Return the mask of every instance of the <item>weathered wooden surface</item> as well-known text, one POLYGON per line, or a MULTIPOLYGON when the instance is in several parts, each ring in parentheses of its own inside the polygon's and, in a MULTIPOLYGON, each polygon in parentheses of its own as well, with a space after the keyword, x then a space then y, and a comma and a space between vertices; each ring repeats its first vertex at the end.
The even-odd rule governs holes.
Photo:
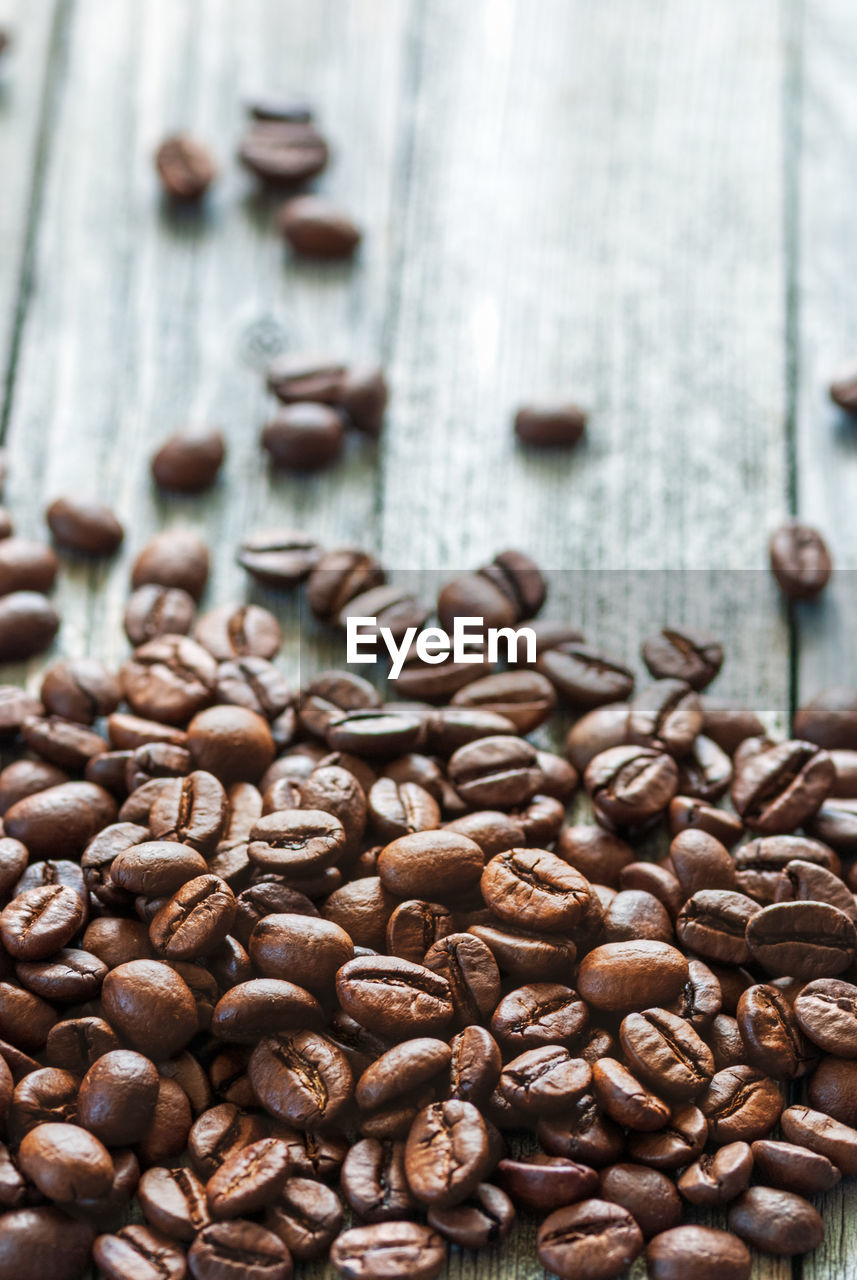
MULTIPOLYGON (((374 546, 396 576, 429 583, 432 571, 473 567, 504 546, 522 546, 551 570, 551 616, 571 616, 616 655, 633 660, 641 633, 664 620, 710 625, 730 642, 722 686, 782 718, 791 686, 789 623, 766 573, 766 537, 794 501, 826 530, 841 565, 850 564, 856 437, 826 408, 822 392, 832 364, 857 349, 857 303, 853 302, 857 17, 842 0, 736 0, 701 8, 684 0, 539 0, 132 0, 57 0, 0 0, 0 15, 20 32, 0 108, 0 361, 15 374, 4 401, 11 474, 7 498, 22 532, 40 532, 45 501, 72 488, 112 500, 129 529, 122 555, 104 567, 68 562, 58 592, 64 650, 122 657, 120 621, 132 553, 162 523, 190 522, 204 531, 215 551, 211 599, 243 595, 246 581, 232 559, 240 533, 275 523, 306 527, 327 542, 374 546), (354 440, 342 465, 311 480, 270 476, 257 446, 268 403, 258 374, 268 352, 305 347, 385 362, 394 396, 380 445, 354 440), (348 206, 367 231, 353 266, 311 267, 290 260, 271 225, 276 206, 233 161, 246 96, 259 90, 305 93, 315 104, 336 156, 317 186, 348 206), (206 499, 164 499, 151 487, 146 464, 154 442, 185 421, 202 417, 224 428, 231 450, 222 484, 206 499), (181 126, 208 140, 220 159, 222 176, 202 215, 178 215, 161 205, 150 158, 161 135, 181 126), (538 457, 516 448, 509 421, 520 400, 569 393, 593 409, 589 442, 569 457, 538 457)), ((857 679, 852 639, 857 609, 844 574, 828 604, 795 616, 800 635, 799 693, 838 672, 857 679)), ((535 1275, 529 1226, 502 1249, 452 1257, 450 1275, 535 1275)), ((807 1274, 848 1274, 847 1213, 807 1274)), ((268 599, 288 624, 290 670, 301 667, 294 606, 268 599)), ((758 1259, 756 1276, 790 1277, 790 1263, 758 1259)))
MULTIPOLYGON (((849 283, 857 264, 857 247, 852 233, 857 187, 852 161, 857 145, 857 87, 853 72, 857 55, 857 11, 845 0, 805 0, 801 33, 799 132, 796 139, 799 172, 797 238, 794 263, 798 316, 796 447, 797 506, 801 516, 824 531, 835 556, 836 571, 829 591, 815 604, 801 607, 799 621, 798 695, 803 701, 828 685, 857 683, 857 504, 857 423, 830 404, 826 389, 834 373, 857 354, 857 302, 849 283)), ((808 1280, 857 1275, 857 1189, 852 1178, 824 1200, 822 1208, 827 1226, 825 1243, 802 1266, 808 1280)))

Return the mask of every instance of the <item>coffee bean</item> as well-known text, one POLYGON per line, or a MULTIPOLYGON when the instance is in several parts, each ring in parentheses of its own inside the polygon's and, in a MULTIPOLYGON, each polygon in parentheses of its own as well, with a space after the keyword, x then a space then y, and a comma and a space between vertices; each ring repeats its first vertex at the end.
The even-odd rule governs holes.
POLYGON ((211 1030, 215 1036, 233 1043, 256 1043, 260 1036, 301 1029, 319 1029, 323 1021, 322 1011, 316 1000, 305 990, 292 982, 273 978, 254 978, 248 981, 236 984, 219 999, 213 1012, 211 1030))
POLYGON ((102 1001, 105 1013, 111 1024, 136 1049, 155 1059, 169 1058, 186 1046, 197 1029, 196 1006, 190 989, 177 973, 167 965, 153 960, 141 959, 122 964, 111 970, 103 982, 102 1001))
POLYGON ((325 1254, 341 1230, 343 1223, 343 1210, 338 1197, 332 1190, 316 1180, 300 1177, 289 1177, 275 1202, 269 1209, 264 1220, 266 1227, 282 1240, 292 1257, 300 1261, 310 1261, 325 1254))
POLYGON ((730 850, 743 834, 743 826, 739 819, 705 801, 685 796, 676 796, 670 804, 669 813, 670 835, 675 838, 687 831, 700 831, 713 837, 730 850))
POLYGON ((253 122, 242 139, 238 154, 242 163, 264 181, 273 184, 296 184, 314 177, 326 166, 329 154, 326 142, 311 121, 262 119, 253 122))
POLYGON ((78 933, 84 920, 84 905, 77 892, 61 884, 49 884, 20 892, 0 914, 0 937, 8 954, 22 960, 39 960, 51 955, 64 946, 78 933))
POLYGON ((765 1183, 786 1190, 809 1196, 832 1189, 841 1179, 840 1170, 825 1156, 789 1142, 761 1139, 752 1143, 752 1155, 755 1170, 765 1183))
POLYGON ((593 758, 586 770, 584 780, 597 815, 609 825, 625 827, 645 822, 664 810, 675 794, 678 786, 678 770, 671 756, 650 748, 627 745, 608 749, 593 758))
POLYGON ((737 879, 735 865, 726 847, 715 837, 701 830, 688 828, 677 835, 670 844, 670 859, 685 898, 692 898, 698 891, 719 890, 733 890, 737 888, 737 879))
POLYGON ((568 641, 539 653, 536 664, 537 670, 549 679, 560 694, 579 710, 588 710, 606 704, 622 703, 632 693, 634 685, 633 673, 621 663, 580 642, 568 641))
POLYGON ((779 1118, 783 1107, 783 1099, 778 1087, 773 1080, 747 1065, 721 1070, 715 1074, 699 1104, 708 1120, 711 1137, 721 1144, 734 1141, 749 1141, 767 1136, 779 1118))
POLYGON ((754 1143, 752 1149, 746 1142, 741 1141, 726 1144, 710 1155, 704 1155, 687 1168, 678 1180, 678 1188, 684 1198, 696 1205, 715 1206, 726 1204, 744 1191, 748 1185, 754 1162, 753 1153, 760 1143, 754 1143))
POLYGON ((758 904, 742 894, 720 889, 705 889, 696 893, 684 904, 676 922, 676 933, 681 942, 706 959, 731 964, 746 964, 751 956, 746 938, 751 922, 760 910, 758 904))
POLYGON ((808 1100, 812 1107, 843 1123, 854 1126, 857 1121, 857 1108, 854 1101, 855 1068, 853 1062, 834 1057, 824 1057, 818 1064, 811 1077, 808 1092, 808 1100))
POLYGON ((265 586, 275 589, 287 589, 295 586, 307 578, 322 557, 322 548, 311 536, 300 531, 273 529, 250 535, 243 539, 237 558, 239 564, 254 578, 265 586))
POLYGON ((16 1280, 37 1280, 41 1277, 51 1276, 52 1280, 81 1280, 89 1266, 94 1234, 91 1226, 54 1207, 39 1206, 34 1208, 17 1208, 3 1214, 3 1229, 0 1238, 0 1268, 16 1280))
POLYGON ((771 570, 783 594, 791 600, 809 600, 815 598, 826 587, 832 572, 832 558, 823 537, 816 529, 792 520, 772 533, 769 546, 771 570))
POLYGON ((249 1065, 249 1076, 255 1093, 264 1108, 279 1119, 302 1128, 316 1128, 323 1124, 332 1124, 343 1111, 352 1094, 352 1073, 344 1053, 328 1039, 314 1032, 301 1031, 267 1036, 261 1040, 253 1052, 249 1065))
POLYGON ((783 1110, 781 1121, 783 1136, 789 1141, 826 1157, 846 1176, 857 1174, 857 1129, 831 1118, 818 1111, 802 1105, 794 1105, 783 1110))
POLYGON ((490 1150, 484 1120, 472 1103, 454 1099, 428 1106, 418 1113, 409 1133, 405 1151, 406 1176, 412 1193, 423 1204, 442 1209, 458 1204, 473 1192, 488 1170, 490 1163, 490 1150))
POLYGON ((174 1240, 191 1241, 210 1220, 210 1214, 203 1184, 191 1169, 154 1167, 145 1171, 139 1182, 138 1196, 144 1215, 153 1228, 174 1240))
POLYGON ((787 902, 764 907, 747 924, 747 944, 754 959, 775 976, 787 975, 807 980, 815 978, 833 977, 850 967, 857 951, 857 931, 853 920, 843 912, 823 902, 787 902))
POLYGON ((337 994, 341 1007, 369 1029, 383 1035, 408 1027, 410 1034, 439 1034, 450 1025, 454 1012, 449 985, 445 978, 421 966, 393 957, 379 956, 353 959, 341 967, 336 978, 337 994))
POLYGON ((588 1011, 585 1003, 574 989, 558 983, 534 983, 509 992, 495 1008, 491 1021, 492 1033, 504 1047, 517 1053, 546 1044, 573 1046, 587 1025, 588 1011))
POLYGON ((463 1028, 488 1019, 499 1001, 501 989, 499 970, 488 945, 471 933, 450 933, 435 942, 424 952, 423 962, 426 968, 444 977, 448 983, 455 1012, 456 1025, 463 1028))
POLYGON ((97 660, 89 657, 56 661, 46 670, 42 680, 40 694, 47 713, 86 725, 92 724, 97 718, 111 714, 118 706, 121 695, 118 679, 97 660))
POLYGON ((662 1008, 649 1008, 643 1012, 630 1014, 621 1022, 620 1033, 622 1048, 632 1069, 654 1088, 668 1097, 687 1100, 696 1096, 710 1081, 714 1073, 714 1060, 710 1049, 689 1022, 662 1008))
POLYGON ((361 232, 349 217, 328 200, 314 195, 304 195, 289 200, 281 209, 278 216, 280 230, 295 251, 300 255, 323 259, 337 259, 349 257, 354 253, 361 239, 361 232))
POLYGON ((127 1050, 115 1050, 105 1054, 92 1064, 81 1082, 78 1104, 78 1120, 107 1146, 119 1146, 141 1141, 152 1123, 158 1095, 158 1072, 151 1061, 139 1053, 127 1050))
POLYGON ((149 641, 137 649, 119 672, 124 696, 138 715, 173 724, 184 723, 211 701, 217 669, 215 660, 207 649, 187 637, 166 635, 149 641))
POLYGON ((627 1210, 639 1227, 646 1240, 675 1226, 681 1221, 681 1201, 671 1180, 664 1174, 643 1165, 627 1164, 614 1164, 603 1170, 600 1176, 600 1197, 627 1210))
POLYGON ((698 1107, 688 1104, 673 1110, 670 1119, 664 1127, 654 1133, 637 1133, 630 1136, 627 1146, 627 1152, 631 1159, 662 1171, 671 1171, 685 1167, 699 1157, 705 1147, 709 1126, 706 1117, 698 1107))
POLYGON ((285 912, 274 912, 260 919, 250 934, 250 955, 256 969, 266 977, 281 979, 288 973, 291 979, 316 994, 325 998, 332 993, 336 974, 341 967, 354 957, 354 946, 347 932, 334 922, 285 912))
POLYGON ((670 945, 655 941, 642 940, 638 942, 609 943, 595 948, 585 956, 578 973, 578 984, 584 1000, 595 1008, 611 1012, 621 1012, 668 1004, 677 996, 688 977, 687 962, 684 956, 670 945))
POLYGON ((417 832, 395 839, 382 850, 377 863, 378 873, 385 888, 401 897, 426 897, 432 895, 455 902, 456 896, 475 887, 483 874, 484 858, 481 848, 473 841, 454 833, 434 830, 417 832))
POLYGON ((592 1082, 592 1072, 587 1064, 561 1047, 547 1046, 522 1053, 506 1065, 501 1073, 498 1086, 501 1096, 516 1110, 529 1117, 538 1117, 558 1113, 566 1107, 570 1098, 587 1090, 592 1082))
POLYGON ((794 1003, 794 1014, 801 1029, 808 1038, 821 1049, 845 1058, 857 1058, 857 987, 842 980, 828 978, 809 982, 799 993, 794 1003))
POLYGON ((137 646, 164 635, 185 635, 191 630, 195 616, 195 606, 193 597, 181 587, 172 587, 150 583, 137 587, 128 600, 124 615, 124 627, 131 644, 137 646))
POLYGON ((684 681, 697 691, 704 688, 717 676, 723 661, 723 649, 719 642, 705 633, 685 628, 664 627, 661 631, 648 638, 642 646, 643 659, 651 675, 656 679, 676 679, 684 681))
POLYGON ((548 1270, 563 1280, 609 1280, 622 1274, 643 1249, 643 1236, 635 1220, 625 1208, 604 1200, 590 1199, 557 1210, 548 1216, 538 1229, 537 1248, 539 1262, 548 1270))
MULTIPOLYGON (((207 864, 200 854, 190 846, 171 841, 146 841, 138 844, 130 843, 115 856, 110 865, 110 879, 117 886, 133 894, 142 894, 149 897, 170 896, 189 881, 205 873, 207 864)), ((134 840, 136 832, 145 832, 144 828, 134 827, 130 824, 120 824, 131 828, 130 840, 134 840)), ((86 858, 92 848, 91 843, 87 850, 86 858)))
POLYGON ((515 417, 515 431, 518 438, 524 444, 536 447, 571 447, 578 443, 584 434, 587 418, 586 412, 573 403, 553 402, 540 402, 520 408, 515 417))
POLYGON ((818 1246, 824 1238, 824 1224, 822 1218, 809 1202, 794 1193, 766 1187, 753 1187, 744 1192, 730 1209, 728 1221, 730 1229, 762 1252, 790 1256, 806 1253, 818 1246))
POLYGON ((513 849, 492 859, 482 872, 481 889, 486 903, 501 920, 550 933, 571 931, 583 922, 590 908, 591 899, 589 882, 577 871, 559 858, 544 850, 513 849))
POLYGON ((231 1155, 210 1178, 206 1186, 206 1196, 211 1213, 216 1218, 232 1218, 254 1213, 271 1205, 282 1190, 289 1173, 288 1146, 276 1138, 264 1138, 231 1155))
POLYGON ((501 1056, 499 1047, 490 1032, 476 1024, 462 1029, 450 1042, 451 1058, 449 1066, 449 1096, 481 1106, 485 1104, 498 1083, 501 1066, 501 1056))
POLYGON ((416 1205, 407 1183, 404 1159, 404 1142, 382 1141, 366 1138, 357 1142, 349 1149, 342 1167, 341 1182, 343 1194, 348 1204, 360 1218, 367 1222, 378 1222, 394 1220, 413 1213, 416 1205))
POLYGON ((26 591, 46 593, 54 586, 59 566, 57 557, 52 548, 47 544, 18 537, 0 539, 0 597, 15 592, 26 591))
POLYGON ((8 662, 30 658, 48 647, 59 629, 60 619, 53 607, 44 595, 32 590, 18 590, 0 598, 0 662, 8 662))
POLYGON ((739 999, 736 1016, 746 1052, 747 1064, 778 1079, 796 1079, 808 1073, 817 1060, 817 1054, 801 1031, 790 1002, 782 992, 772 985, 759 984, 748 988, 739 999))
POLYGON ((281 408, 266 424, 261 437, 261 445, 268 453, 273 465, 280 468, 301 471, 317 469, 328 465, 340 455, 344 441, 344 426, 342 416, 335 409, 313 402, 298 402, 281 408))
POLYGON ((736 775, 731 797, 737 811, 747 826, 764 834, 787 832, 807 821, 818 809, 834 784, 836 774, 833 762, 828 754, 810 743, 791 740, 752 758, 736 775))
POLYGON ((155 584, 162 587, 182 589, 195 600, 200 597, 207 581, 209 569, 209 553, 206 545, 199 535, 188 529, 176 528, 163 531, 153 536, 137 556, 132 571, 132 587, 136 589, 147 584, 155 584))
POLYGON ((98 1197, 108 1193, 113 1179, 113 1165, 107 1149, 94 1135, 73 1124, 48 1123, 37 1125, 24 1136, 19 1147, 18 1158, 21 1170, 47 1198, 60 1202, 70 1202, 79 1197, 98 1197))
POLYGON ((21 732, 25 743, 32 751, 53 764, 68 771, 82 771, 90 759, 104 751, 107 746, 107 742, 91 729, 58 716, 39 717, 35 716, 25 719, 21 732))
POLYGON ((166 138, 160 145, 155 156, 155 165, 165 193, 169 198, 178 202, 191 202, 199 200, 205 193, 217 175, 216 165, 205 145, 187 134, 181 133, 166 138))
POLYGON ((657 1236, 649 1243, 646 1254, 649 1275, 655 1280, 681 1280, 691 1269, 698 1280, 749 1280, 751 1269, 751 1256, 745 1245, 731 1232, 694 1224, 674 1227, 657 1236))
POLYGON ((516 1204, 532 1212, 543 1213, 588 1197, 598 1189, 598 1176, 593 1169, 562 1157, 539 1155, 529 1160, 502 1159, 497 1168, 497 1179, 516 1204))
POLYGON ((226 819, 227 799, 223 786, 214 776, 200 769, 182 778, 157 780, 158 789, 148 815, 151 834, 157 839, 189 844, 205 855, 215 847, 223 831, 226 819))
POLYGON ((441 1237, 427 1226, 408 1222, 384 1222, 350 1229, 340 1235, 331 1248, 330 1261, 340 1274, 352 1280, 405 1280, 408 1276, 414 1280, 432 1280, 442 1269, 445 1259, 445 1249, 441 1237))
POLYGON ((633 743, 669 753, 677 758, 689 751, 702 728, 703 716, 699 698, 690 685, 680 680, 659 680, 636 696, 630 705, 628 723, 628 736, 633 743))
POLYGON ((240 1219, 211 1223, 201 1230, 191 1246, 188 1256, 188 1265, 194 1280, 217 1280, 232 1273, 237 1275, 236 1261, 248 1280, 291 1280, 293 1272, 291 1258, 284 1244, 276 1235, 256 1223, 240 1219))
POLYGON ((459 1205, 445 1209, 431 1208, 427 1216, 428 1225, 439 1232, 446 1239, 462 1248, 479 1249, 504 1240, 511 1230, 515 1216, 514 1207, 504 1192, 488 1183, 481 1183, 470 1198, 459 1205))
POLYGON ((604 1112, 617 1122, 634 1131, 651 1131, 663 1127, 670 1115, 670 1107, 653 1093, 646 1089, 627 1068, 618 1060, 607 1057, 596 1061, 592 1069, 593 1091, 604 1112))
POLYGON ((110 506, 95 500, 80 498, 76 496, 63 496, 53 501, 46 510, 46 519, 55 540, 60 547, 76 552, 96 556, 107 556, 115 553, 123 541, 124 529, 110 506))
POLYGON ((186 493, 196 493, 206 490, 214 484, 225 457, 225 446, 222 434, 217 430, 203 426, 192 426, 176 433, 167 438, 151 458, 151 471, 156 483, 163 488, 186 493))

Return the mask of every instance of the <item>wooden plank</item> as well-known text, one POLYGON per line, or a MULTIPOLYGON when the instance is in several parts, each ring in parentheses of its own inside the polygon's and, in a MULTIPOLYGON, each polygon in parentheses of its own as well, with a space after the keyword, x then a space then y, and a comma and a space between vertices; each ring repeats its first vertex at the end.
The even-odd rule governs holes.
POLYGON ((51 86, 58 75, 61 46, 56 0, 0 0, 0 27, 9 33, 12 44, 0 60, 0 173, 3 177, 0 213, 0 325, 0 424, 4 423, 8 407, 6 400, 13 378, 17 332, 29 282, 30 232, 39 202, 41 169, 46 153, 43 123, 51 108, 51 86))
MULTIPOLYGON (((857 266, 857 255, 852 228, 857 199, 857 182, 851 162, 857 145, 857 92, 853 72, 857 49, 857 12, 844 0, 806 0, 795 44, 801 49, 800 108, 795 156, 799 215, 796 250, 797 362, 796 408, 797 508, 801 517, 821 529, 831 546, 837 570, 821 601, 797 610, 799 655, 797 701, 806 701, 825 686, 857 684, 857 654, 854 643, 857 609, 855 487, 857 483, 857 427, 828 400, 827 388, 833 374, 857 352, 857 303, 849 287, 849 276, 857 266)), ((854 1275, 857 1265, 857 1188, 850 1178, 819 1203, 827 1228, 824 1244, 802 1263, 805 1280, 854 1275)))
POLYGON ((767 576, 731 582, 730 600, 713 598, 693 573, 703 568, 756 572, 765 566, 767 529, 781 519, 786 501, 782 136, 782 33, 777 2, 699 8, 672 1, 594 5, 557 0, 462 5, 444 0, 424 9, 414 57, 419 84, 403 205, 395 224, 401 264, 391 356, 395 398, 385 443, 381 543, 385 560, 409 570, 475 567, 506 545, 522 546, 554 572, 554 616, 567 612, 627 660, 652 622, 705 620, 728 633, 734 656, 717 690, 745 691, 769 710, 786 710, 787 632, 767 576), (593 410, 588 442, 569 456, 526 454, 514 442, 510 419, 519 402, 554 395, 571 395, 593 410), (758 628, 735 628, 738 599, 750 599, 758 628), (602 570, 658 570, 647 578, 610 579, 602 570), (635 590, 646 616, 626 607, 626 590, 635 590))
MULTIPOLYGON (((374 542, 377 470, 374 444, 354 439, 341 466, 309 479, 270 475, 257 436, 271 404, 263 389, 260 365, 272 350, 326 349, 345 358, 376 358, 381 345, 391 261, 388 235, 407 6, 371 0, 344 9, 333 0, 250 0, 239 7, 226 0, 158 0, 115 6, 80 0, 71 23, 68 73, 46 182, 33 297, 21 346, 18 383, 9 436, 12 504, 28 532, 40 531, 45 501, 70 489, 112 500, 128 528, 122 555, 106 566, 68 562, 56 595, 65 620, 58 644, 73 654, 92 647, 115 661, 126 651, 120 625, 131 556, 160 524, 189 523, 204 531, 214 550, 211 599, 240 598, 246 580, 232 560, 241 533, 275 523, 307 528, 328 543, 374 542), (334 161, 317 186, 341 198, 366 230, 366 244, 354 266, 313 267, 291 261, 272 224, 278 201, 263 194, 234 158, 248 96, 262 92, 308 95, 333 143, 334 161), (209 419, 224 429, 230 446, 224 482, 203 499, 161 498, 149 483, 147 461, 154 444, 185 421, 209 419), (160 138, 179 127, 208 141, 221 163, 221 178, 200 216, 177 214, 162 204, 151 160, 160 138)), ((287 655, 296 668, 300 649, 294 636, 287 655)))

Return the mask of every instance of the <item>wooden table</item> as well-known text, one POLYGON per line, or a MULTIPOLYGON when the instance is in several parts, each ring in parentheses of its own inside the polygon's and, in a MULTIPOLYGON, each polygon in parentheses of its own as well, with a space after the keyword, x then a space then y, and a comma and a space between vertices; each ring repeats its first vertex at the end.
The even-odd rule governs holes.
MULTIPOLYGON (((608 0, 0 0, 0 20, 16 32, 0 83, 0 405, 11 470, 6 497, 21 533, 41 534, 45 501, 70 489, 111 500, 129 529, 122 555, 105 567, 69 563, 58 589, 64 650, 119 659, 129 557, 160 524, 188 521, 204 529, 216 553, 211 598, 241 597, 246 584, 232 557, 239 533, 273 523, 306 527, 327 542, 367 544, 398 574, 475 566, 505 545, 525 547, 552 571, 552 616, 576 618, 592 636, 631 658, 645 617, 700 610, 719 620, 734 653, 729 688, 780 716, 825 684, 857 682, 857 605, 849 571, 857 564, 857 427, 832 409, 824 393, 831 371, 857 349, 857 8, 847 0, 608 0), (270 477, 257 441, 268 403, 258 371, 273 350, 308 348, 383 361, 395 392, 381 443, 353 442, 343 464, 314 479, 270 477), (355 213, 367 235, 354 266, 310 266, 290 259, 271 225, 276 206, 233 161, 247 95, 266 90, 308 95, 336 149, 318 186, 355 213), (154 441, 191 418, 219 423, 230 439, 226 482, 204 500, 162 499, 150 485, 146 463, 154 441), (786 613, 765 571, 767 534, 790 511, 822 527, 839 571, 822 604, 786 613), (159 139, 184 127, 212 144, 223 170, 203 216, 176 216, 161 204, 150 157, 159 139), (516 448, 509 419, 523 398, 570 393, 592 408, 589 443, 568 457, 538 457, 516 448), (719 603, 717 583, 740 584, 753 624, 719 603)), ((805 1277, 857 1274, 850 1186, 826 1199, 827 1242, 802 1268, 805 1277)), ((480 1258, 455 1257, 450 1270, 463 1275, 534 1275, 528 1240, 480 1258)), ((760 1259, 756 1274, 786 1279, 791 1264, 760 1259)))

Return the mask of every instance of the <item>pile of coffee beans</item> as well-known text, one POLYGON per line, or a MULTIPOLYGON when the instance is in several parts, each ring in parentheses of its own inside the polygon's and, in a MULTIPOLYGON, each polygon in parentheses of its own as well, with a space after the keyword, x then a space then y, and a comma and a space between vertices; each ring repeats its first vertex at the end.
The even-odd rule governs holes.
MULTIPOLYGON (((452 664, 407 668, 389 696, 350 670, 326 670, 292 690, 274 662, 283 639, 275 616, 261 606, 220 604, 196 616, 208 577, 209 551, 194 532, 167 530, 137 555, 124 625, 134 648, 117 672, 90 658, 53 661, 35 693, 0 687, 0 725, 8 751, 0 777, 0 1278, 80 1280, 93 1260, 106 1280, 290 1280, 295 1264, 322 1257, 353 1280, 439 1275, 450 1248, 477 1250, 503 1243, 519 1214, 538 1217, 537 1257, 557 1277, 609 1280, 645 1251, 653 1279, 748 1277, 750 1249, 795 1256, 819 1245, 825 1225, 811 1199, 857 1169, 857 693, 831 689, 797 713, 794 739, 773 741, 754 712, 705 693, 725 659, 715 637, 667 626, 641 644, 651 683, 637 690, 633 669, 590 646, 572 625, 538 621, 535 665, 452 664), (561 754, 528 739, 560 709, 573 719, 561 754), (728 1230, 698 1221, 716 1208, 728 1230)), ((377 559, 356 549, 325 551, 303 534, 258 534, 240 548, 241 563, 266 585, 306 582, 310 607, 328 622, 373 593, 394 618, 428 613, 387 583, 377 559)), ((537 564, 510 550, 440 590, 439 619, 480 611, 504 624, 532 618, 547 596, 537 564)))

